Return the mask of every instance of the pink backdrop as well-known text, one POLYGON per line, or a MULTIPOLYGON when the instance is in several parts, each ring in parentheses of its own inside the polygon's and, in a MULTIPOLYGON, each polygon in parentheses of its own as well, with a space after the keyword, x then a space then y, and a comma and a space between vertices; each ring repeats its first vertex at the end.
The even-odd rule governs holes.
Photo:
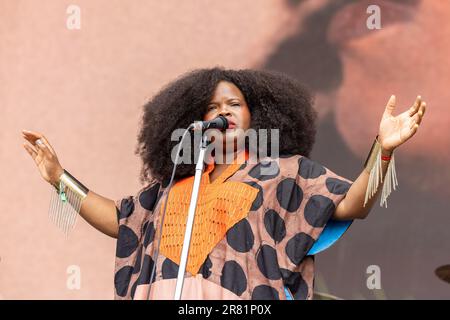
POLYGON ((448 112, 450 65, 450 26, 446 22, 450 16, 450 2, 437 0, 404 0, 405 5, 393 5, 393 1, 310 0, 256 1, 122 1, 0 0, 0 105, 2 124, 0 132, 2 178, 0 188, 0 299, 111 299, 113 295, 113 272, 115 241, 98 232, 81 219, 67 241, 47 218, 51 188, 40 176, 32 160, 22 146, 21 129, 28 129, 44 133, 56 151, 63 166, 92 190, 113 200, 135 193, 140 187, 138 178, 141 162, 134 154, 142 105, 163 85, 188 70, 219 65, 231 68, 265 68, 287 72, 309 85, 316 95, 316 107, 320 114, 319 134, 312 157, 339 174, 354 180, 358 175, 377 130, 378 123, 390 94, 397 94, 398 110, 405 111, 419 93, 428 102, 428 111, 417 135, 397 152, 400 189, 391 196, 388 209, 375 208, 367 220, 356 222, 341 240, 332 248, 318 256, 316 288, 346 298, 450 298, 450 286, 436 278, 433 273, 436 267, 450 262, 448 197, 450 178, 450 119, 448 112), (369 31, 365 25, 368 4, 380 4, 383 29, 369 31), (366 286, 366 268, 370 265, 380 265, 383 290, 369 290, 366 286), (67 9, 72 3, 81 9, 81 30, 70 30, 66 27, 67 9), (67 267, 80 266, 82 288, 73 290, 67 288, 67 267))

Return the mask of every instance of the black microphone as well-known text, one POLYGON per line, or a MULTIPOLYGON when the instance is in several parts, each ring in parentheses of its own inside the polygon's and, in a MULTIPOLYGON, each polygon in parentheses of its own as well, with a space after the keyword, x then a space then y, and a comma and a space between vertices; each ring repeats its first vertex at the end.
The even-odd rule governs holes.
POLYGON ((224 130, 228 128, 229 126, 228 120, 223 116, 220 116, 212 120, 206 121, 197 121, 191 124, 188 129, 191 130, 200 130, 215 129, 224 130))

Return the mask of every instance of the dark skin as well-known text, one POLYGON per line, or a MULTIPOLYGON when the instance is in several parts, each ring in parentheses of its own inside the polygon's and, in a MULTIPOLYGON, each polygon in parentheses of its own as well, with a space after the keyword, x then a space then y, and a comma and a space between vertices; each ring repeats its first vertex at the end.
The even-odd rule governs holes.
MULTIPOLYGON (((223 116, 235 124, 235 128, 246 130, 250 128, 251 117, 249 108, 242 93, 237 86, 230 82, 222 81, 217 85, 210 103, 207 107, 207 110, 203 118, 204 121, 211 120, 219 116, 223 116)), ((230 164, 215 164, 214 170, 210 172, 210 182, 213 182, 230 164)), ((228 129, 224 141, 224 158, 226 151, 226 143, 232 143, 236 141, 239 134, 232 129, 228 129)), ((233 158, 235 158, 245 149, 242 148, 234 150, 233 158)))

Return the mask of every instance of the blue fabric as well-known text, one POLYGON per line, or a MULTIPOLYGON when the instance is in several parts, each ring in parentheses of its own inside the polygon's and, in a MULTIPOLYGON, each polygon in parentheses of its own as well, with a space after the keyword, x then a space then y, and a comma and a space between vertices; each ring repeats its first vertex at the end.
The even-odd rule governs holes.
POLYGON ((353 220, 341 221, 330 219, 327 223, 319 237, 306 255, 314 255, 328 248, 336 242, 347 230, 351 224, 352 224, 353 220))
MULTIPOLYGON (((318 239, 311 248, 306 255, 314 255, 328 248, 336 242, 347 230, 351 224, 352 224, 353 220, 345 221, 341 221, 330 219, 324 228, 318 239)), ((286 287, 284 287, 285 292, 287 300, 293 300, 292 295, 286 287)))
POLYGON ((284 287, 284 289, 286 296, 286 300, 293 300, 293 298, 291 294, 287 288, 288 287, 284 287))

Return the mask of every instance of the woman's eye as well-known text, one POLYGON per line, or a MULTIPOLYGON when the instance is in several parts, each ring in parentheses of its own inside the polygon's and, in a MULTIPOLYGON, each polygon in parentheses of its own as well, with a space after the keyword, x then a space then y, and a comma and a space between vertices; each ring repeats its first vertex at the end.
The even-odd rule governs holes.
POLYGON ((240 106, 240 104, 239 103, 236 103, 232 104, 232 106, 240 106))
POLYGON ((216 107, 212 105, 213 106, 208 106, 207 111, 210 111, 216 108, 216 107))

